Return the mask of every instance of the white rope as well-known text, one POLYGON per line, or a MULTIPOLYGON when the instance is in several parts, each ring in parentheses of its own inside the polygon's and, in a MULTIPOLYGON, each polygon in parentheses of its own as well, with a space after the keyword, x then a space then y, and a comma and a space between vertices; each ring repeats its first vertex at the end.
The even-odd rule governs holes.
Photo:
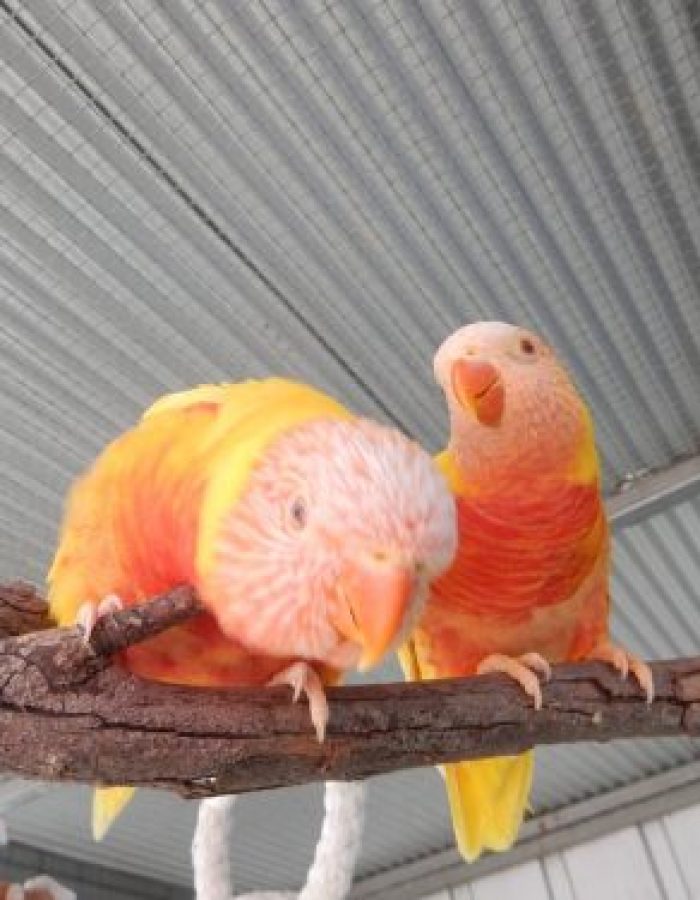
POLYGON ((325 813, 320 837, 316 849, 314 861, 308 873, 306 883, 299 895, 299 900, 344 900, 352 885, 355 866, 361 845, 366 797, 366 786, 364 782, 326 782, 324 799, 325 813))
POLYGON ((230 863, 231 836, 233 829, 233 807, 237 798, 235 795, 208 798, 200 802, 196 827, 192 847, 195 893, 197 900, 232 900, 232 877, 230 863))
POLYGON ((344 900, 351 888, 356 861, 360 850, 364 818, 366 788, 363 782, 327 782, 325 786, 324 807, 324 819, 313 862, 308 872, 306 883, 299 894, 287 891, 268 891, 247 893, 234 898, 230 858, 235 796, 218 797, 201 801, 194 840, 192 847, 196 900, 344 900))

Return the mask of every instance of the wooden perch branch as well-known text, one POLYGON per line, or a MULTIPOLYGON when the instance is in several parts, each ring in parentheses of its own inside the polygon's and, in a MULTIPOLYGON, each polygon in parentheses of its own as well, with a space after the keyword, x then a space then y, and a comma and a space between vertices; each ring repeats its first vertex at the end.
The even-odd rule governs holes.
POLYGON ((224 690, 181 687, 143 681, 110 664, 107 655, 198 613, 197 597, 185 587, 99 621, 88 647, 79 628, 51 628, 24 635, 22 601, 34 628, 50 624, 38 614, 39 599, 26 588, 0 588, 0 606, 12 605, 16 636, 0 640, 0 768, 31 778, 165 787, 190 797, 235 793, 315 781, 359 779, 399 769, 521 751, 534 745, 645 736, 700 735, 700 657, 653 663, 657 699, 649 707, 633 680, 623 681, 608 667, 599 663, 554 666, 552 679, 543 689, 544 707, 536 713, 521 689, 500 675, 417 683, 343 687, 329 690, 330 717, 326 741, 320 746, 314 738, 306 703, 291 704, 288 688, 224 690))

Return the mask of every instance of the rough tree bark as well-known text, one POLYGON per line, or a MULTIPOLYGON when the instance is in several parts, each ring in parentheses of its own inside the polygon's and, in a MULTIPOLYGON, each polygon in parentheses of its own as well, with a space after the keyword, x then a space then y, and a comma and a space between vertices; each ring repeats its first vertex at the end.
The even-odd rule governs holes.
POLYGON ((0 614, 0 628, 20 634, 0 640, 0 768, 31 778, 164 787, 194 798, 317 781, 358 779, 399 769, 521 751, 535 745, 587 740, 602 741, 635 736, 700 735, 700 657, 653 663, 657 699, 649 707, 633 680, 623 681, 608 667, 599 663, 554 666, 552 680, 543 689, 543 708, 536 712, 521 690, 505 677, 497 675, 419 683, 344 687, 329 690, 330 717, 326 741, 320 746, 315 739, 305 703, 291 704, 288 688, 220 690, 164 685, 140 680, 112 664, 108 655, 198 613, 197 597, 185 587, 100 620, 87 646, 79 628, 51 628, 37 595, 25 587, 0 587, 0 608, 10 606, 13 612, 0 614), (26 635, 26 625, 38 630, 26 635))

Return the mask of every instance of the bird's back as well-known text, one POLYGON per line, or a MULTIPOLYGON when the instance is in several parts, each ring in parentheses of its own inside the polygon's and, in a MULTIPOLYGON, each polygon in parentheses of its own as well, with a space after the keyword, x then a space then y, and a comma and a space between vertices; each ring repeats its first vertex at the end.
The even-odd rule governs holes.
POLYGON ((191 583, 197 509, 204 485, 202 476, 197 477, 199 450, 216 416, 217 406, 209 403, 166 411, 144 419, 109 445, 90 468, 75 484, 69 496, 58 547, 49 575, 49 601, 52 613, 61 624, 72 622, 80 603, 98 601, 108 593, 116 593, 126 605, 181 583, 191 583))
MULTIPOLYGON (((80 605, 115 593, 126 606, 185 583, 198 588, 198 562, 204 519, 215 517, 222 490, 206 490, 223 470, 229 495, 244 484, 246 473, 261 444, 287 425, 320 411, 327 415, 343 415, 342 407, 309 387, 275 378, 224 385, 207 385, 157 400, 134 427, 112 442, 74 486, 68 500, 57 551, 48 577, 50 610, 60 624, 72 624, 80 605)), ((266 681, 285 662, 248 654, 237 642, 224 636, 210 613, 203 613, 193 620, 127 650, 124 659, 130 669, 147 678, 181 683, 211 685, 258 684, 266 681)))

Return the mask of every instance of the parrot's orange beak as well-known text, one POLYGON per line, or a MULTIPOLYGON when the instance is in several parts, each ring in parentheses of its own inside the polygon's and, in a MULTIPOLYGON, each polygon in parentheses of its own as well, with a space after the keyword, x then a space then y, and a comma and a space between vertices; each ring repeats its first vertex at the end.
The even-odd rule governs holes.
POLYGON ((368 558, 359 563, 355 562, 348 564, 340 577, 338 586, 341 602, 334 618, 334 624, 342 636, 364 648, 357 669, 364 671, 376 665, 388 651, 400 632, 405 620, 415 593, 416 577, 414 569, 403 562, 395 561, 388 557, 384 559, 368 558))
POLYGON ((464 409, 473 413, 481 424, 495 426, 499 424, 503 415, 505 394, 499 370, 490 362, 476 358, 460 358, 453 363, 451 371, 452 388, 459 403, 464 409))

